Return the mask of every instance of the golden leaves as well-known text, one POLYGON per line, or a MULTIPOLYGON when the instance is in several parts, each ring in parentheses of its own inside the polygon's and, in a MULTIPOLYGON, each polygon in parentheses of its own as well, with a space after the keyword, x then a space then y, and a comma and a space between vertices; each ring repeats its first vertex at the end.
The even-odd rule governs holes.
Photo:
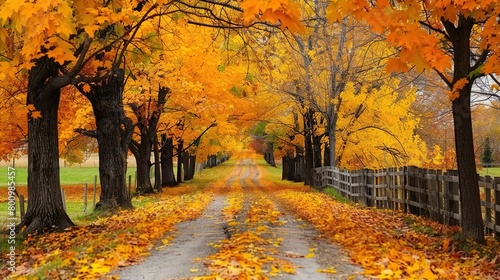
MULTIPOLYGON (((278 258, 278 248, 282 240, 273 235, 267 224, 272 224, 279 223, 278 218, 280 214, 270 199, 260 195, 252 190, 245 189, 245 196, 251 197, 251 204, 248 209, 247 216, 248 216, 242 224, 234 221, 229 221, 227 225, 231 233, 229 238, 221 240, 219 244, 212 244, 213 247, 218 249, 218 252, 206 258, 206 264, 212 273, 210 276, 203 276, 193 278, 195 279, 268 279, 269 277, 281 275, 282 273, 295 274, 295 266, 288 261, 278 258)), ((237 183, 231 186, 231 190, 227 196, 226 205, 221 213, 235 213, 235 215, 225 215, 225 217, 233 219, 240 215, 245 215, 241 211, 241 204, 243 197, 242 189, 240 184, 237 183), (238 209, 237 211, 230 209, 238 209)), ((287 253, 284 255, 290 257, 291 253, 287 253)))
POLYGON ((289 0, 267 0, 263 1, 253 0, 245 0, 240 4, 244 11, 244 19, 247 24, 253 21, 256 17, 260 20, 269 22, 272 24, 278 24, 282 30, 287 29, 293 32, 305 32, 305 27, 300 21, 300 6, 297 4, 289 0))
POLYGON ((451 91, 446 91, 451 102, 452 101, 453 101, 460 96, 460 92, 469 82, 470 81, 466 78, 462 78, 460 79, 454 83, 453 88, 451 91))
MULTIPOLYGON (((135 263, 147 255, 155 242, 171 231, 176 223, 199 216, 211 199, 211 195, 208 191, 204 193, 198 192, 194 193, 195 188, 189 187, 181 187, 174 190, 166 190, 162 195, 162 201, 151 203, 145 208, 140 208, 133 211, 124 211, 110 217, 100 219, 90 225, 71 228, 63 232, 50 234, 28 239, 25 250, 20 257, 24 263, 32 263, 33 268, 25 271, 19 270, 17 276, 24 274, 30 275, 45 270, 45 266, 59 259, 63 260, 57 269, 65 273, 65 279, 96 279, 109 272, 119 266, 125 266, 135 263)), ((168 236, 161 240, 164 245, 169 243, 173 236, 168 236)))
POLYGON ((294 212, 306 219, 325 235, 348 250, 351 258, 365 268, 365 274, 380 279, 453 279, 494 275, 495 267, 485 258, 473 253, 466 256, 449 240, 457 232, 457 228, 442 226, 430 221, 394 212, 388 213, 341 204, 324 194, 281 190, 278 195, 294 212), (431 235, 424 234, 416 230, 420 227, 431 228, 436 232, 431 235), (460 259, 467 259, 467 262, 461 262, 460 259))

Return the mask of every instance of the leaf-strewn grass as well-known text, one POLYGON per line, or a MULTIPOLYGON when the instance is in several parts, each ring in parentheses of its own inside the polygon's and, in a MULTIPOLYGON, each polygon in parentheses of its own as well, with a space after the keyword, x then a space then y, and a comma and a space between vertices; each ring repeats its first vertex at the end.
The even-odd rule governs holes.
MULTIPOLYGON (((176 223, 198 217, 211 200, 213 195, 224 190, 227 202, 222 214, 230 227, 244 226, 218 245, 219 251, 206 259, 208 267, 214 274, 205 279, 216 279, 222 275, 244 277, 234 279, 263 279, 281 273, 293 273, 294 269, 288 264, 272 258, 272 251, 263 245, 262 237, 268 232, 267 223, 273 223, 279 213, 273 205, 280 204, 280 210, 285 210, 310 223, 327 239, 343 247, 353 262, 363 267, 365 276, 380 279, 500 279, 499 243, 489 236, 487 245, 481 245, 458 238, 459 228, 442 225, 414 216, 398 212, 377 210, 357 205, 341 203, 327 194, 315 191, 301 183, 281 181, 281 171, 258 160, 260 179, 257 187, 240 188, 236 179, 230 187, 224 180, 236 166, 235 161, 230 161, 220 166, 205 170, 180 187, 166 188, 162 194, 145 197, 134 198, 134 205, 140 205, 137 209, 124 211, 111 215, 92 214, 88 219, 76 219, 79 226, 63 232, 28 238, 19 248, 17 274, 8 276, 17 279, 35 278, 42 279, 92 279, 101 277, 116 267, 136 263, 146 256, 155 242, 169 243, 173 237, 172 228, 176 223), (241 211, 246 213, 244 221, 237 218, 241 211), (256 198, 249 204, 247 200, 249 196, 256 198), (235 258, 243 263, 235 267, 235 258), (243 254, 235 253, 234 248, 238 248, 243 254)), ((267 239, 267 243, 277 247, 280 243, 267 239)), ((6 269, 2 268, 0 277, 5 276, 6 269)))
MULTIPOLYGON (((170 237, 164 235, 172 231, 174 225, 182 221, 195 218, 201 214, 211 199, 211 184, 215 184, 216 179, 223 177, 232 167, 230 163, 226 166, 222 165, 197 174, 196 178, 178 187, 166 188, 162 193, 146 197, 133 198, 133 203, 137 208, 133 210, 125 210, 112 215, 104 212, 102 216, 97 213, 93 214, 87 219, 83 218, 75 220, 78 226, 67 230, 28 238, 24 241, 22 246, 16 246, 18 257, 16 261, 16 273, 7 276, 11 279, 69 279, 73 278, 82 279, 96 279, 118 266, 128 265, 138 261, 148 254, 154 243, 163 238, 162 242, 167 245, 170 237)), ((1 269, 0 278, 5 277, 8 271, 3 260, 1 269)))

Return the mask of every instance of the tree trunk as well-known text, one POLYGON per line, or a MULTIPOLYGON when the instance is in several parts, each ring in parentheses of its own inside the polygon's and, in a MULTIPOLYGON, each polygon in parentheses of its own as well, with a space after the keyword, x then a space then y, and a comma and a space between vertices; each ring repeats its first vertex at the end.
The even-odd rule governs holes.
POLYGON ((189 180, 192 180, 194 177, 196 166, 196 155, 189 155, 189 180))
POLYGON ((470 100, 472 87, 475 77, 471 73, 471 55, 470 45, 471 31, 474 25, 473 20, 461 15, 458 21, 458 25, 456 28, 454 23, 448 22, 444 23, 454 47, 454 73, 450 89, 461 79, 467 79, 469 83, 459 91, 459 96, 452 101, 452 108, 454 124, 455 142, 458 169, 461 209, 461 227, 463 236, 474 240, 481 243, 485 243, 478 179, 475 160, 470 100))
POLYGON ((313 168, 321 167, 322 165, 321 146, 321 140, 322 136, 313 135, 313 156, 314 160, 313 164, 313 168))
POLYGON ((158 191, 156 192, 161 192, 162 190, 162 178, 161 173, 160 158, 158 140, 156 133, 155 133, 153 149, 155 163, 154 161, 155 179, 155 184, 154 188, 158 191))
POLYGON ((130 108, 132 109, 137 119, 137 123, 136 125, 139 131, 140 142, 132 140, 130 143, 129 148, 136 158, 137 166, 137 192, 141 194, 148 193, 155 193, 150 179, 151 177, 151 154, 153 146, 153 143, 157 143, 157 126, 166 100, 166 96, 170 93, 170 88, 166 87, 159 87, 157 100, 154 100, 150 97, 148 102, 144 102, 140 104, 134 103, 129 103, 130 108))
POLYGON ((131 208, 132 206, 130 197, 126 185, 127 152, 132 133, 132 123, 125 115, 122 101, 122 97, 124 78, 124 73, 121 68, 113 73, 108 79, 97 85, 91 85, 91 92, 86 95, 92 105, 96 122, 97 134, 97 139, 99 150, 99 169, 101 188, 100 201, 96 204, 96 209, 114 209, 118 207, 131 208))
POLYGON ((329 114, 329 118, 327 118, 328 122, 327 124, 328 126, 328 138, 329 158, 329 166, 336 167, 337 163, 336 160, 336 134, 337 118, 337 114, 333 106, 334 105, 330 105, 331 109, 330 107, 331 112, 329 114))
POLYGON ((325 143, 324 156, 324 166, 329 166, 330 162, 330 148, 328 144, 329 143, 325 143))
POLYGON ((59 172, 58 127, 58 108, 60 97, 60 89, 47 86, 47 80, 58 75, 59 65, 52 59, 42 57, 36 61, 35 65, 30 71, 28 81, 28 89, 27 104, 33 104, 41 114, 41 118, 33 118, 29 115, 28 128, 28 206, 26 215, 19 226, 21 228, 26 227, 22 234, 39 233, 56 229, 60 230, 74 225, 64 210, 61 192, 59 172))
POLYGON ((162 185, 163 187, 170 186, 175 186, 177 183, 174 174, 174 170, 173 159, 174 155, 173 150, 174 146, 173 145, 173 140, 170 136, 168 139, 164 133, 162 136, 162 146, 160 150, 161 167, 162 185))
POLYGON ((304 145, 304 160, 305 162, 304 167, 305 175, 303 179, 305 185, 311 185, 312 180, 313 158, 312 133, 313 135, 314 111, 309 108, 304 116, 304 136, 305 140, 304 145))
POLYGON ((189 173, 190 175, 189 164, 189 154, 187 151, 183 151, 185 152, 182 152, 182 161, 184 177, 184 181, 190 180, 189 173))
POLYGON ((274 150, 273 143, 271 142, 267 142, 266 149, 266 162, 271 165, 271 166, 276 167, 276 164, 274 154, 274 150))
POLYGON ((289 178, 289 157, 290 156, 286 155, 282 157, 282 180, 288 180, 289 178))
POLYGON ((155 193, 150 179, 150 168, 152 164, 150 159, 151 151, 151 145, 147 138, 141 138, 141 142, 138 147, 138 153, 133 153, 136 159, 136 163, 137 175, 136 174, 137 185, 136 190, 138 194, 148 194, 155 193))
POLYGON ((470 109, 470 86, 466 89, 462 90, 459 97, 453 101, 453 114, 455 134, 455 141, 457 157, 457 163, 459 174, 459 182, 461 206, 461 214, 462 220, 461 222, 462 232, 465 237, 471 238, 479 242, 484 242, 484 233, 480 203, 480 197, 477 172, 474 152, 472 123, 470 109))
POLYGON ((178 184, 182 183, 183 179, 182 161, 183 162, 182 158, 183 144, 183 140, 179 140, 177 150, 177 182, 178 184))

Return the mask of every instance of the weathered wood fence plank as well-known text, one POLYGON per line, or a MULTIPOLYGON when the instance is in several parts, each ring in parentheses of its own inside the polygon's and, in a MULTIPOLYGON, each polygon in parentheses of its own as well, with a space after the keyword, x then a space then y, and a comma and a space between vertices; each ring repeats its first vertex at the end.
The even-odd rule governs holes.
MULTIPOLYGON (((459 225, 461 217, 460 208, 460 196, 458 182, 458 171, 454 170, 443 171, 422 169, 412 166, 397 168, 390 168, 379 170, 370 170, 366 169, 355 171, 351 171, 327 166, 314 169, 313 176, 313 186, 318 189, 329 187, 336 189, 342 196, 354 202, 377 208, 397 210, 425 217, 447 225, 459 225)), ((489 176, 482 177, 478 176, 481 198, 481 204, 486 232, 490 234, 493 233, 500 238, 500 177, 493 178, 489 176)))

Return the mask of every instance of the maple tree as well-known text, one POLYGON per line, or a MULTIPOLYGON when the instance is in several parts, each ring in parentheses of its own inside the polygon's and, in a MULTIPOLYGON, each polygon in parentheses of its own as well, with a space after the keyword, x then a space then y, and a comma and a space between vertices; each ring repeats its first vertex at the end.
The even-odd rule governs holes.
POLYGON ((378 1, 366 1, 356 2, 335 0, 330 2, 328 10, 330 20, 339 21, 348 14, 366 22, 377 32, 386 32, 386 40, 399 49, 398 56, 389 61, 387 71, 408 71, 408 65, 414 65, 418 71, 431 70, 436 71, 448 88, 453 115, 462 212, 462 229, 463 235, 481 242, 485 240, 481 216, 478 182, 476 176, 476 169, 473 140, 471 109, 471 92, 475 81, 480 77, 497 73, 500 60, 497 35, 500 27, 497 22, 500 6, 496 1, 463 1, 459 3, 452 1, 410 1, 400 2, 378 1))
MULTIPOLYGON (((6 71, 18 71, 29 70, 27 104, 35 109, 36 114, 30 113, 28 125, 28 152, 29 170, 28 183, 30 190, 27 195, 29 201, 27 214, 20 226, 26 226, 25 234, 54 228, 63 228, 73 224, 64 211, 60 194, 58 148, 58 132, 57 121, 59 101, 62 88, 71 84, 78 86, 83 82, 95 82, 104 80, 105 75, 91 73, 101 65, 90 65, 93 57, 100 53, 100 46, 109 44, 94 39, 99 28, 95 23, 105 23, 106 18, 93 18, 98 14, 100 9, 108 15, 110 14, 106 7, 101 7, 99 2, 88 6, 82 2, 70 3, 64 1, 25 3, 21 6, 5 0, 2 5, 0 41, 6 71), (37 28, 25 28, 32 22, 38 22, 37 28), (91 45, 98 48, 91 50, 91 45)), ((110 21, 132 24, 126 15, 118 13, 110 21)), ((91 90, 85 86, 85 90, 91 90)))
POLYGON ((30 165, 30 188, 28 212, 22 225, 27 226, 26 233, 55 227, 62 228, 73 224, 63 212, 58 180, 58 143, 57 116, 61 89, 72 84, 91 100, 96 120, 96 134, 99 144, 101 181, 103 188, 99 205, 105 208, 119 206, 130 207, 130 199, 125 190, 124 172, 126 152, 131 135, 131 125, 124 113, 121 97, 125 78, 124 58, 130 48, 136 46, 136 38, 143 24, 153 18, 163 16, 179 17, 179 12, 191 19, 199 19, 198 25, 244 27, 243 21, 237 19, 241 16, 241 9, 228 3, 214 3, 210 1, 200 1, 196 3, 181 2, 117 1, 73 1, 58 0, 49 3, 41 2, 26 3, 11 1, 2 2, 0 17, 0 49, 2 53, 2 78, 10 78, 9 72, 16 73, 29 70, 27 96, 30 115, 28 130, 28 150, 30 165), (31 22, 37 22, 36 28, 31 28, 31 22), (121 145, 113 145, 117 138, 121 145), (215 9, 222 13, 213 13, 215 9))

